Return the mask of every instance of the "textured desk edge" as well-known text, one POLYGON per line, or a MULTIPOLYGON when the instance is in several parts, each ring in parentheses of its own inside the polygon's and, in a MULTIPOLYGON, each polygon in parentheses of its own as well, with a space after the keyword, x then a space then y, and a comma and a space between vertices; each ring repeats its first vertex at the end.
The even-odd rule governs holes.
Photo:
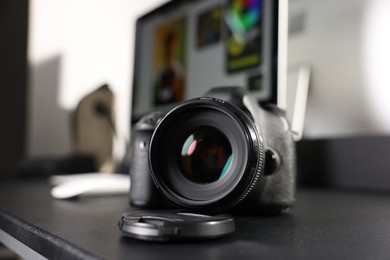
MULTIPOLYGON (((44 258, 53 259, 102 259, 56 236, 30 224, 4 211, 0 211, 0 232, 1 230, 22 244, 13 243, 16 241, 9 240, 17 247, 9 249, 17 250, 16 253, 24 257, 26 257, 25 253, 29 253, 33 254, 36 253, 36 256, 40 256, 44 258), (23 245, 31 249, 31 251, 18 251, 21 250, 25 250, 23 245)), ((5 246, 8 241, 5 241, 5 246)))
POLYGON ((2 243, 12 251, 18 254, 18 255, 24 259, 34 259, 43 260, 47 259, 35 251, 19 241, 1 229, 0 230, 0 242, 2 243))

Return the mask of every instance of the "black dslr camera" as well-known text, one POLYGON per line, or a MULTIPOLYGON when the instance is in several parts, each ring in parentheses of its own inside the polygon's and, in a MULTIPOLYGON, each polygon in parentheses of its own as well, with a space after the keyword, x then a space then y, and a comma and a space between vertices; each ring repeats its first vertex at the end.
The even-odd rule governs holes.
POLYGON ((164 116, 162 113, 153 113, 140 120, 134 127, 132 147, 133 154, 130 172, 131 180, 130 202, 132 206, 151 209, 156 208, 178 207, 196 212, 216 213, 225 211, 256 214, 274 214, 293 205, 295 192, 295 147, 290 127, 281 110, 275 107, 262 107, 241 87, 222 87, 213 89, 202 97, 179 104, 164 116))

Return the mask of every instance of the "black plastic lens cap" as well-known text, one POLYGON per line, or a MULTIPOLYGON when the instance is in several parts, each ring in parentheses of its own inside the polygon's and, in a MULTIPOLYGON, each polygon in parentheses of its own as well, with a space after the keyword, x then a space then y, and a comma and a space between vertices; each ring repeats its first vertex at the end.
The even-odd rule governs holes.
POLYGON ((231 216, 226 214, 213 216, 198 214, 177 210, 149 210, 145 211, 138 211, 123 213, 118 224, 121 231, 122 235, 142 240, 161 241, 171 241, 212 239, 222 237, 231 234, 235 231, 235 227, 234 220, 231 216))

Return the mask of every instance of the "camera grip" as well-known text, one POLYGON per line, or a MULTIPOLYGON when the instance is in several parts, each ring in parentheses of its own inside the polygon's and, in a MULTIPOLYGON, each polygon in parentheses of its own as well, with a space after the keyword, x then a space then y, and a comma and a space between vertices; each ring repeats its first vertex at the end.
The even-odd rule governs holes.
POLYGON ((135 130, 133 133, 132 148, 132 157, 130 171, 131 184, 130 189, 130 204, 135 207, 142 208, 163 208, 162 196, 155 186, 155 185, 150 174, 148 155, 150 140, 153 130, 143 130, 139 131, 135 130))

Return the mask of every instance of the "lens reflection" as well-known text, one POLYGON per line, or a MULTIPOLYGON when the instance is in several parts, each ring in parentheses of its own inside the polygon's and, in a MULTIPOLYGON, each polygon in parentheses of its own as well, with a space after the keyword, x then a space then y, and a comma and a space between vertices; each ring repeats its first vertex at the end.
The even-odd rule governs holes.
POLYGON ((181 166, 182 174, 189 180, 193 182, 205 184, 217 181, 225 177, 231 166, 232 162, 232 151, 230 143, 224 134, 216 128, 207 126, 204 126, 197 129, 187 137, 182 146, 181 153, 181 166))

